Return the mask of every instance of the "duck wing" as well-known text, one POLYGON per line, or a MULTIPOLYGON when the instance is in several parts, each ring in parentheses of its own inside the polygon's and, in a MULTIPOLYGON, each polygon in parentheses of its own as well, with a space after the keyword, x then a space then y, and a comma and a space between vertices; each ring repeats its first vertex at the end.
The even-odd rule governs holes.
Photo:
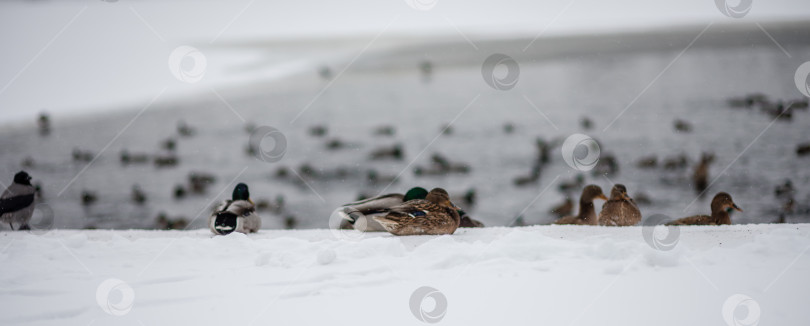
POLYGON ((390 194, 379 196, 345 204, 342 206, 349 209, 349 211, 357 211, 366 215, 384 212, 387 212, 391 207, 403 204, 404 195, 393 193, 390 194))
POLYGON ((451 234, 458 226, 458 220, 455 220, 457 213, 455 209, 440 206, 426 200, 413 200, 400 205, 393 207, 387 215, 383 216, 374 217, 386 230, 395 235, 441 234, 451 234))
POLYGON ((25 195, 21 195, 4 198, 0 199, 0 216, 4 214, 18 211, 30 206, 34 200, 34 194, 29 194, 25 195))

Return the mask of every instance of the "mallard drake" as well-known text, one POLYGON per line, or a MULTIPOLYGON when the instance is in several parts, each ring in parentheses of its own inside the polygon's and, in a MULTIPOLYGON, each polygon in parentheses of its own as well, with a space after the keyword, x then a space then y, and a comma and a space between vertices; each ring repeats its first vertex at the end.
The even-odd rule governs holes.
POLYGON ((28 229, 28 223, 34 213, 35 187, 31 185, 31 178, 25 171, 21 171, 14 175, 13 183, 5 190, 0 198, 0 222, 8 223, 12 230, 14 230, 13 223, 17 223, 19 230, 28 229))
POLYGON ((729 194, 724 192, 716 194, 711 203, 711 216, 705 215, 698 215, 682 218, 666 224, 669 225, 716 225, 731 224, 730 213, 734 210, 742 212, 742 209, 735 204, 729 194))
POLYGON ((246 233, 257 232, 261 225, 261 219, 256 212, 254 205, 250 198, 248 186, 243 183, 239 183, 234 189, 231 200, 227 200, 215 208, 208 220, 209 227, 214 234, 221 235, 229 234, 233 232, 246 233))
POLYGON ((432 235, 453 234, 460 224, 460 217, 456 207, 450 202, 448 193, 443 188, 434 188, 428 194, 424 200, 420 199, 408 201, 402 204, 391 208, 389 213, 384 216, 378 216, 373 218, 378 222, 389 232, 395 235, 432 235))
POLYGON ((635 202, 627 193, 626 187, 621 184, 617 184, 612 188, 610 198, 603 206, 598 218, 599 225, 610 226, 631 226, 640 222, 642 216, 635 202))
POLYGON ((597 225, 597 217, 593 203, 594 198, 595 199, 609 200, 603 193, 601 187, 594 185, 588 185, 583 190, 580 198, 579 211, 578 215, 574 216, 566 216, 557 220, 554 224, 565 224, 588 225, 597 225))
POLYGON ((365 228, 358 231, 371 232, 383 232, 387 230, 373 218, 376 216, 384 216, 388 214, 390 208, 401 205, 405 202, 417 199, 423 199, 427 196, 428 191, 421 187, 414 187, 404 194, 392 193, 345 204, 343 206, 342 213, 343 219, 340 225, 340 229, 352 229, 359 218, 363 218, 365 223, 365 228))

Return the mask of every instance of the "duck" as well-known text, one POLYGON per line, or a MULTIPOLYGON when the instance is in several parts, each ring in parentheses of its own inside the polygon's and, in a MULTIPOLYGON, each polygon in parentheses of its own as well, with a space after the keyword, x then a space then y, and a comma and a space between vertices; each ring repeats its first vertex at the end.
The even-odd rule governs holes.
POLYGON ((796 152, 797 156, 801 157, 805 156, 810 155, 810 142, 806 142, 808 143, 801 143, 796 146, 796 152))
POLYGON ((508 135, 513 133, 515 129, 515 128, 514 124, 510 122, 505 122, 502 127, 504 134, 506 134, 508 135))
POLYGON ((428 193, 427 190, 421 187, 413 187, 404 194, 394 193, 373 197, 349 203, 342 205, 341 214, 343 218, 340 225, 340 229, 352 229, 358 219, 363 218, 366 226, 360 231, 369 232, 383 232, 387 230, 373 218, 387 215, 390 208, 400 205, 408 201, 419 199, 425 199, 428 193))
POLYGON ((675 119, 673 123, 674 128, 676 132, 687 133, 691 132, 692 130, 692 125, 688 122, 684 120, 679 119, 675 119))
POLYGON ((0 221, 7 223, 14 230, 13 222, 18 224, 18 230, 29 229, 28 224, 34 212, 35 188, 31 183, 31 177, 26 171, 21 171, 16 173, 13 179, 13 183, 7 187, 0 198, 0 221))
POLYGON ((565 217, 573 212, 574 204, 570 197, 566 197, 563 203, 559 204, 551 209, 550 212, 554 214, 559 218, 565 217))
POLYGON ((394 126, 390 125, 382 125, 384 126, 380 126, 375 129, 374 128, 373 134, 377 136, 394 136, 396 132, 396 128, 394 126))
POLYGON ((730 213, 735 210, 742 212, 743 210, 733 202, 732 196, 725 192, 721 192, 716 194, 711 203, 711 216, 707 215, 698 215, 682 218, 666 224, 667 225, 726 225, 731 224, 730 213))
POLYGON ((96 203, 98 199, 96 193, 88 190, 84 190, 81 194, 81 204, 84 206, 90 206, 96 203))
POLYGON ((598 218, 599 225, 608 226, 630 226, 635 225, 640 222, 642 216, 634 200, 627 194, 627 190, 625 186, 621 184, 615 184, 611 190, 611 196, 603 206, 598 218))
POLYGON ((51 130, 50 116, 46 113, 44 112, 39 114, 39 116, 37 121, 39 133, 42 136, 47 136, 50 134, 51 130))
POLYGON ((149 158, 147 154, 139 153, 130 153, 127 149, 123 149, 120 153, 120 160, 121 164, 125 166, 131 164, 140 164, 148 162, 149 158))
POLYGON ((73 161, 76 162, 89 162, 93 160, 94 155, 91 151, 83 150, 82 150, 78 148, 74 148, 72 152, 73 161))
POLYGON ((465 212, 461 210, 457 210, 460 216, 459 228, 482 228, 486 226, 483 223, 468 216, 465 212))
POLYGON ((564 224, 587 225, 597 225, 597 217, 593 202, 595 199, 608 200, 599 186, 595 185, 587 185, 583 190, 580 198, 579 211, 578 215, 574 216, 566 216, 561 218, 554 222, 554 224, 564 224))
POLYGON ((177 131, 180 136, 183 137, 189 137, 193 136, 196 132, 194 128, 189 125, 184 121, 180 120, 182 121, 178 121, 177 127, 177 131))
POLYGON ((657 167, 657 162, 658 164, 657 157, 654 155, 649 155, 651 156, 646 156, 641 158, 637 161, 636 166, 641 169, 653 168, 657 167))
POLYGON ((592 176, 613 176, 619 172, 619 164, 617 158, 612 154, 603 154, 600 158, 595 167, 591 170, 592 176))
POLYGON ((390 147, 385 147, 379 148, 371 152, 370 157, 371 160, 382 160, 386 159, 401 160, 404 158, 403 149, 401 144, 395 144, 390 147))
POLYGON ((459 226, 461 220, 456 207, 451 203, 449 195, 446 190, 439 188, 434 188, 427 195, 425 199, 417 199, 408 201, 400 205, 392 207, 386 216, 377 216, 373 218, 378 222, 390 233, 397 236, 414 235, 436 235, 453 234, 459 226))
POLYGON ((146 195, 140 187, 138 184, 132 186, 131 199, 134 203, 138 205, 142 205, 147 201, 147 197, 146 195))
POLYGON ((582 117, 580 120, 580 125, 582 129, 587 130, 591 130, 593 126, 593 124, 592 120, 587 117, 582 117))
POLYGON ((696 167, 693 176, 693 180, 696 192, 702 193, 708 188, 709 182, 708 180, 709 176, 709 169, 710 165, 714 160, 714 155, 705 153, 702 155, 700 163, 696 167))
POLYGON ((216 208, 208 220, 209 229, 216 235, 226 235, 233 232, 246 233, 244 234, 257 232, 261 225, 261 219, 255 210, 254 204, 250 198, 249 190, 247 185, 243 183, 238 183, 232 194, 232 199, 225 201, 216 208))

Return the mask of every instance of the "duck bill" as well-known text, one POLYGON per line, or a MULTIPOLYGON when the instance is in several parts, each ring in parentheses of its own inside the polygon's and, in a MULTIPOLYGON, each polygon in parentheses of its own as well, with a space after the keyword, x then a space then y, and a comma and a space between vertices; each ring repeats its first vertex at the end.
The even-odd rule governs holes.
POLYGON ((596 199, 600 199, 606 201, 610 200, 603 194, 600 194, 595 197, 596 199))
POLYGON ((735 204, 732 204, 732 208, 740 212, 743 212, 743 210, 735 204))

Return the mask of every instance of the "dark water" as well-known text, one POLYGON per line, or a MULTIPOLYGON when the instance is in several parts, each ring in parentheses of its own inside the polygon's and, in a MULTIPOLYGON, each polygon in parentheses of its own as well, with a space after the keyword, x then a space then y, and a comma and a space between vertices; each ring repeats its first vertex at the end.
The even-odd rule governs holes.
MULTIPOLYGON (((631 195, 643 192, 652 199, 652 204, 640 206, 645 217, 659 212, 674 217, 709 212, 709 202, 714 192, 727 191, 746 212, 732 216, 735 224, 776 221, 778 202, 773 194, 774 186, 792 178, 800 204, 810 199, 810 158, 796 157, 796 144, 809 141, 810 111, 795 111, 792 120, 778 120, 759 111, 728 108, 725 99, 754 92, 766 94, 773 100, 801 99, 793 78, 796 68, 810 57, 809 43, 791 42, 784 45, 791 58, 767 39, 728 47, 700 43, 679 55, 690 40, 686 38, 657 50, 560 53, 554 56, 534 59, 519 50, 526 44, 517 42, 503 51, 480 44, 478 50, 465 43, 454 44, 449 52, 406 50, 369 53, 334 81, 319 78, 315 68, 310 74, 288 80, 222 91, 223 99, 205 90, 198 97, 157 103, 140 112, 141 108, 52 121, 53 131, 48 137, 39 136, 33 121, 6 127, 0 134, 0 181, 9 183, 25 158, 33 158, 34 166, 25 168, 43 187, 43 200, 54 210, 56 228, 152 228, 158 212, 194 220, 192 227, 202 227, 212 203, 229 197, 235 182, 248 182, 254 201, 284 196, 284 213, 262 212, 265 228, 283 228, 285 216, 295 215, 299 228, 326 227, 330 212, 340 204, 356 199, 359 193, 402 192, 415 185, 446 188, 454 197, 474 188, 478 199, 470 214, 490 226, 507 225, 521 212, 527 223, 549 223, 555 218, 547 211, 564 198, 556 185, 573 180, 578 172, 564 163, 559 145, 554 148, 537 184, 516 188, 512 179, 528 174, 535 156, 535 138, 558 143, 573 133, 584 133, 598 140, 602 153, 615 155, 621 170, 608 178, 585 173, 586 183, 596 183, 608 191, 611 181, 626 184, 631 195), (277 127, 288 141, 283 159, 265 163, 245 153, 250 137, 245 125, 277 127), (501 91, 489 87, 482 78, 481 62, 497 50, 513 57, 519 64, 519 80, 513 89, 501 91), (170 137, 177 140, 178 167, 157 168, 152 163, 123 166, 118 158, 121 150, 152 155, 162 152, 159 144, 170 137), (413 168, 428 165, 434 152, 470 166, 470 173, 439 176, 415 176, 413 168), (710 169, 710 180, 716 180, 703 198, 697 199, 689 177, 701 152, 712 152, 716 158, 710 169), (641 157, 655 155, 659 160, 682 153, 688 155, 691 167, 677 172, 638 169, 634 163, 641 157), (187 183, 188 174, 195 171, 212 174, 217 180, 202 194, 174 200, 173 186, 187 183), (401 142, 406 156, 401 160, 370 160, 370 151, 401 142), (71 154, 75 147, 100 154, 93 163, 73 161, 71 154), (132 185, 137 184, 149 195, 146 205, 135 205, 130 199, 132 185), (400 175, 396 183, 369 183, 367 175, 373 168, 382 178, 400 175), (196 130, 195 136, 178 137, 176 125, 181 119, 196 130), (674 119, 689 121, 693 129, 689 134, 674 131, 674 119), (80 200, 84 189, 96 193, 98 202, 84 207, 80 200), (432 73, 427 77, 417 68, 421 60, 433 61, 432 73), (393 136, 376 135, 375 129, 388 124, 396 129, 393 136), (346 144, 343 149, 329 150, 326 143, 337 138, 346 144), (311 126, 327 126, 323 138, 310 135, 311 126), (307 164, 324 177, 308 177, 300 165, 307 164), (274 176, 280 167, 293 168, 285 179, 274 176), (579 125, 583 116, 593 121, 592 130, 579 125), (442 128, 452 121, 451 133, 440 135, 442 128), (503 132, 505 123, 515 126, 512 133, 503 132), (456 55, 458 62, 446 61, 456 55)), ((789 222, 808 222, 808 215, 787 216, 789 222)), ((335 75, 345 66, 337 65, 332 70, 335 75)))

